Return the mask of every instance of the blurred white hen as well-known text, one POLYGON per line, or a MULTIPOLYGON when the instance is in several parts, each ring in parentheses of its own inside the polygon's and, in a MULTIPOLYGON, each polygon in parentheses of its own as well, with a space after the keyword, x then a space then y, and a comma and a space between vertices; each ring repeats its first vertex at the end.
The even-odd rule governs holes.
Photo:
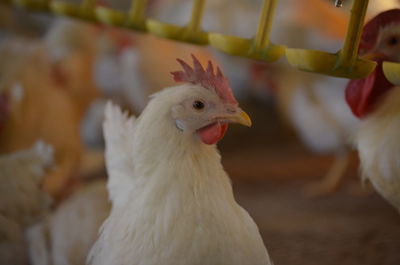
POLYGON ((0 264, 11 264, 16 265, 23 264, 27 264, 27 252, 24 234, 25 228, 35 222, 46 213, 50 205, 51 199, 41 188, 41 184, 47 169, 53 164, 53 152, 52 148, 42 142, 38 142, 30 149, 0 156, 0 260, 0 264))
MULTIPOLYGON (((321 194, 332 191, 339 185, 341 180, 345 173, 349 162, 349 155, 351 143, 351 139, 355 132, 359 123, 358 119, 354 117, 343 99, 348 80, 313 74, 300 72, 295 73, 291 70, 287 70, 285 76, 280 76, 281 87, 281 98, 285 97, 283 104, 287 104, 286 109, 288 116, 304 143, 313 151, 317 153, 335 154, 335 161, 321 182, 311 186, 309 191, 313 194, 321 194)), ((304 35, 291 40, 299 47, 315 48, 332 52, 339 49, 341 42, 331 36, 325 32, 319 32, 314 29, 310 28, 306 30, 300 25, 299 32, 304 35)), ((397 0, 391 0, 387 1, 371 1, 368 11, 369 17, 382 9, 386 9, 395 6, 399 4, 397 0)), ((337 23, 344 20, 343 15, 337 12, 331 12, 332 18, 336 18, 331 24, 337 23)), ((299 27, 293 22, 289 23, 278 23, 278 27, 290 28, 292 29, 299 27)), ((321 9, 320 14, 316 16, 316 19, 321 19, 329 16, 321 9)), ((308 1, 311 3, 317 4, 317 1, 308 1)), ((321 7, 325 3, 320 3, 321 7)), ((319 24, 316 20, 314 24, 319 24)))
POLYGON ((101 225, 105 218, 109 215, 110 207, 105 181, 100 180, 92 183, 87 184, 78 190, 66 200, 44 221, 35 225, 29 229, 28 237, 30 252, 30 261, 32 265, 84 265, 88 253, 97 238, 98 232, 101 225))
MULTIPOLYGON (((303 72, 284 65, 275 64, 273 65, 265 65, 266 80, 273 83, 276 87, 266 87, 270 90, 273 90, 276 94, 278 109, 294 128, 305 145, 315 153, 326 154, 333 154, 337 157, 334 163, 327 173, 326 177, 319 183, 310 187, 310 194, 321 194, 332 191, 337 187, 347 167, 349 155, 350 138, 356 127, 357 121, 346 107, 343 97, 345 87, 348 81, 343 79, 303 72), (271 71, 278 71, 275 75, 267 74, 271 71)), ((290 4, 291 8, 287 8, 285 13, 278 12, 274 23, 276 32, 276 38, 279 43, 287 44, 291 47, 335 51, 340 48, 341 42, 338 38, 343 30, 339 29, 345 25, 345 15, 339 10, 335 10, 333 4, 319 0, 304 1, 301 5, 298 1, 285 0, 286 4, 290 4), (332 30, 321 31, 319 21, 323 18, 331 18, 331 22, 325 22, 327 28, 332 28, 332 30), (318 9, 318 13, 311 13, 304 19, 304 12, 313 6, 318 9), (337 28, 331 25, 337 23, 337 28)))

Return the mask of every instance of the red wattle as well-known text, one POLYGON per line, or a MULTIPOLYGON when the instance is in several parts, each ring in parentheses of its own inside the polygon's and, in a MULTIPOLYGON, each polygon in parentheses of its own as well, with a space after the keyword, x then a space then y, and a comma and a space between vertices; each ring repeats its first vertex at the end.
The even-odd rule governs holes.
POLYGON ((228 124, 221 124, 218 122, 212 124, 198 130, 198 134, 202 142, 205 144, 211 145, 216 143, 220 140, 222 139, 226 132, 228 127, 228 124))
POLYGON ((346 100, 352 111, 355 116, 359 118, 362 118, 369 114, 374 108, 376 104, 388 90, 395 86, 389 82, 386 78, 383 72, 382 66, 382 62, 378 62, 378 64, 375 71, 365 78, 357 80, 351 80, 348 84, 346 88, 345 94, 346 100))

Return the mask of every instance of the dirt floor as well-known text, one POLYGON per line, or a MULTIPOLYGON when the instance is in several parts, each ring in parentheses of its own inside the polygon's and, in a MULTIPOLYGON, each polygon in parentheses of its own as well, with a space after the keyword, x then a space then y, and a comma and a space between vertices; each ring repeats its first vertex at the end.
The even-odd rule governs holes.
POLYGON ((224 165, 232 178, 236 197, 240 204, 249 211, 259 227, 271 257, 276 265, 400 265, 400 215, 367 185, 363 188, 358 175, 356 153, 343 183, 337 192, 321 197, 311 197, 306 191, 310 184, 315 184, 327 171, 332 161, 332 156, 318 156, 307 151, 291 132, 283 126, 271 108, 264 107, 263 104, 252 104, 247 109, 252 115, 254 125, 253 130, 231 126, 230 131, 220 145, 224 165))
POLYGON ((305 184, 300 181, 287 181, 280 183, 268 181, 262 181, 249 183, 241 181, 234 184, 236 197, 240 204, 247 209, 259 227, 271 257, 276 265, 286 264, 297 265, 359 265, 400 265, 400 217, 397 212, 377 195, 373 194, 365 197, 355 196, 343 191, 321 198, 309 198, 301 191, 305 184))

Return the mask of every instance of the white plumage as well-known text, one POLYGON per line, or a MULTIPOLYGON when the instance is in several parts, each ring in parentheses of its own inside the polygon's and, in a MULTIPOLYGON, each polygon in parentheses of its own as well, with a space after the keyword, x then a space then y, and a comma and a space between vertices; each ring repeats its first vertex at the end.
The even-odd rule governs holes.
POLYGON ((366 47, 362 52, 369 56, 378 62, 375 71, 364 79, 351 81, 346 91, 346 99, 354 114, 362 119, 354 138, 354 142, 359 152, 362 172, 364 179, 368 179, 379 193, 398 210, 400 210, 400 143, 399 139, 400 125, 400 88, 386 79, 383 70, 382 61, 392 61, 400 64, 400 8, 385 11, 370 20, 364 27, 361 42, 366 47))
POLYGON ((230 181, 220 162, 220 156, 215 145, 204 145, 191 134, 179 131, 170 116, 170 108, 185 97, 202 92, 184 85, 166 89, 154 95, 142 114, 137 120, 122 113, 119 108, 111 104, 106 107, 104 129, 106 144, 106 157, 109 180, 108 187, 113 206, 110 215, 103 225, 99 239, 92 249, 88 259, 89 264, 98 265, 107 264, 146 265, 159 264, 170 265, 189 264, 228 265, 243 264, 271 264, 270 260, 257 227, 246 211, 237 204, 234 198, 230 181))
POLYGON ((400 143, 399 139, 400 125, 400 106, 399 102, 400 96, 400 87, 395 87, 390 90, 381 101, 374 112, 362 121, 354 139, 359 152, 363 177, 371 181, 376 190, 395 207, 400 211, 400 143))
POLYGON ((50 205, 51 199, 41 188, 41 183, 45 175, 46 171, 53 163, 53 152, 52 148, 42 142, 38 142, 35 146, 30 149, 0 156, 0 180, 2 184, 0 186, 0 264, 9 264, 18 265, 27 263, 27 250, 24 235, 25 228, 36 221, 46 213, 50 205))
POLYGON ((1 214, 18 222, 18 224, 25 225, 29 224, 34 221, 37 215, 47 211, 50 201, 50 197, 41 189, 40 185, 48 168, 53 164, 53 148, 41 142, 37 142, 31 149, 21 151, 6 155, 0 156, 0 180, 2 184, 0 187, 0 203, 1 214))
POLYGON ((44 221, 35 225, 29 229, 28 235, 30 254, 30 261, 32 265, 83 265, 91 247, 97 239, 98 231, 102 223, 109 214, 110 210, 110 206, 105 181, 100 180, 93 183, 87 184, 78 190, 66 200, 44 221))
POLYGON ((358 121, 352 114, 343 99, 344 95, 344 90, 348 81, 343 79, 324 77, 314 77, 312 82, 300 83, 298 88, 294 93, 292 103, 289 108, 292 121, 302 139, 310 149, 318 153, 334 153, 345 150, 346 146, 350 144, 352 135, 357 127, 358 121))

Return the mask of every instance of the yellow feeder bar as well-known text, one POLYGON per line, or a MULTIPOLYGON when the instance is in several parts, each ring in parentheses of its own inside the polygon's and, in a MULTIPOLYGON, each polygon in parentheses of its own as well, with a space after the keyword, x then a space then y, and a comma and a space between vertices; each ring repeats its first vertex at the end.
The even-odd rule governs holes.
POLYGON ((363 24, 369 0, 354 0, 351 12, 351 15, 345 40, 343 47, 339 52, 334 54, 315 50, 295 49, 290 48, 286 49, 286 55, 287 59, 291 65, 301 70, 339 77, 358 79, 362 78, 370 74, 376 68, 376 62, 369 60, 358 58, 358 48, 361 36, 363 24))
POLYGON ((383 70, 386 77, 390 82, 396 85, 400 86, 400 63, 390 62, 386 62, 383 62, 383 70))
POLYGON ((259 20, 258 28, 256 36, 251 39, 240 38, 235 36, 231 36, 215 33, 209 33, 209 40, 211 45, 217 49, 232 55, 242 56, 270 62, 277 60, 285 54, 285 46, 272 44, 269 38, 271 30, 273 18, 277 2, 277 0, 264 0, 259 20))
POLYGON ((128 16, 126 13, 115 10, 105 7, 97 7, 95 11, 97 16, 98 20, 106 24, 114 26, 121 26, 126 27, 140 31, 147 31, 146 23, 146 19, 145 15, 147 0, 133 0, 131 6, 128 16))
POLYGON ((50 2, 50 7, 52 11, 56 13, 61 15, 74 17, 92 21, 96 21, 94 10, 94 9, 96 2, 95 0, 85 0, 79 5, 74 4, 58 0, 55 0, 50 2))
POLYGON ((49 5, 50 0, 33 1, 31 0, 13 0, 13 1, 16 5, 24 7, 24 8, 33 10, 38 11, 48 11, 49 5))
POLYGON ((208 34, 201 30, 201 21, 203 16, 205 4, 205 0, 194 0, 190 21, 188 25, 183 27, 178 26, 171 24, 161 22, 156 20, 150 19, 147 20, 147 25, 148 31, 156 35, 157 36, 169 39, 197 44, 204 45, 208 44, 208 34))

